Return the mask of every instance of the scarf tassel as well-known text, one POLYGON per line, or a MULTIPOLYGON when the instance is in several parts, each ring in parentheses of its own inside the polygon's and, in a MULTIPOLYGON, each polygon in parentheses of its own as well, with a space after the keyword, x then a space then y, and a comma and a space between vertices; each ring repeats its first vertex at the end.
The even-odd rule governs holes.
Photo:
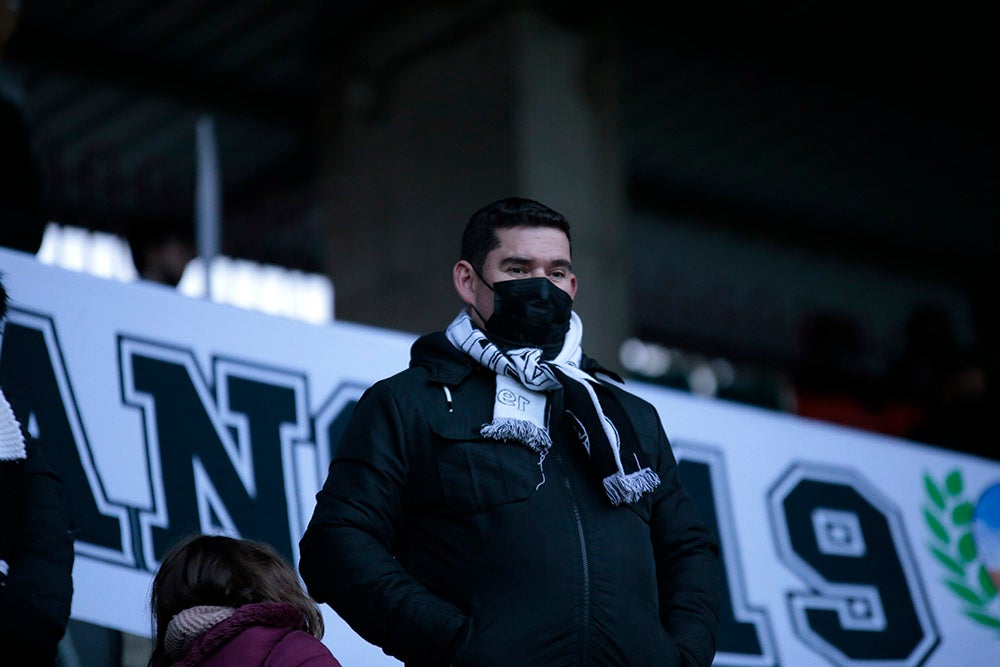
POLYGON ((480 433, 484 438, 513 441, 526 445, 538 454, 545 455, 551 446, 551 439, 547 432, 530 421, 507 418, 498 418, 483 426, 480 433))
POLYGON ((629 504, 639 501, 643 494, 653 492, 661 482, 658 476, 651 468, 644 468, 635 472, 627 474, 617 472, 605 478, 603 484, 606 494, 614 505, 629 504))

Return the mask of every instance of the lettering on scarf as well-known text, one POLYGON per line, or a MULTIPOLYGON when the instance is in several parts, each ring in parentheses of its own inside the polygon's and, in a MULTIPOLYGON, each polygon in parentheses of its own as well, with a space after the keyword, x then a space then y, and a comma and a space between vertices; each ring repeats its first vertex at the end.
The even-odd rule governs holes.
POLYGON ((517 393, 507 388, 502 388, 497 393, 496 400, 502 404, 513 407, 522 412, 524 411, 531 402, 531 400, 525 396, 517 393))

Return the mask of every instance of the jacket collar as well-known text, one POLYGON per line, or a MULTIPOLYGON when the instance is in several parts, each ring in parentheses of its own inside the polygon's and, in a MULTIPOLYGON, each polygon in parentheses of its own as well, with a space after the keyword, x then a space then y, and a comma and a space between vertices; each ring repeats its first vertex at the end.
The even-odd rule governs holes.
POLYGON ((412 345, 410 367, 421 367, 429 370, 431 381, 451 386, 457 385, 464 381, 476 368, 476 364, 470 357, 454 347, 447 339, 444 332, 435 332, 421 337, 412 345))

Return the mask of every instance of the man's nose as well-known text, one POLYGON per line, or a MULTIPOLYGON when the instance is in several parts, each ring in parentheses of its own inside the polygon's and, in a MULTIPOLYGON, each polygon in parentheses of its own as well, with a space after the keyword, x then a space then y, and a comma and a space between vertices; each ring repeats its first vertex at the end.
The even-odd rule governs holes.
POLYGON ((539 267, 531 270, 531 277, 546 277, 546 272, 544 267, 539 267))

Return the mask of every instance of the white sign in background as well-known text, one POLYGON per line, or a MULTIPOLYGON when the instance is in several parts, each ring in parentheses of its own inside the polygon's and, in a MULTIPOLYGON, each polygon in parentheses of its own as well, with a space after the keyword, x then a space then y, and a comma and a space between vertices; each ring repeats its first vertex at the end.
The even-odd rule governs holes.
MULTIPOLYGON (((740 624, 740 632, 721 637, 716 665, 1000 665, 1000 602, 978 575, 982 566, 998 567, 986 538, 997 527, 997 506, 983 502, 1000 483, 1000 463, 791 416, 630 382, 628 388, 655 404, 678 454, 685 480, 704 479, 695 495, 720 537, 726 565, 731 624, 740 624)), ((73 617, 139 635, 149 634, 148 594, 155 558, 150 533, 169 524, 165 500, 173 490, 164 479, 151 394, 140 391, 133 367, 137 359, 161 359, 187 371, 238 477, 253 497, 255 482, 247 417, 229 409, 226 378, 248 375, 262 383, 287 387, 296 398, 296 426, 282 425, 281 442, 289 543, 294 552, 328 465, 328 431, 310 426, 348 404, 367 385, 406 367, 413 335, 344 323, 317 326, 186 298, 164 286, 142 283, 120 284, 43 265, 23 253, 0 249, 0 269, 12 301, 10 325, 43 332, 53 358, 74 436, 102 513, 121 518, 123 545, 118 553, 79 540, 74 577, 73 617)), ((328 646, 345 665, 399 665, 359 638, 324 605, 328 646)), ((227 528, 226 502, 216 491, 209 472, 195 470, 201 528, 227 528)))

